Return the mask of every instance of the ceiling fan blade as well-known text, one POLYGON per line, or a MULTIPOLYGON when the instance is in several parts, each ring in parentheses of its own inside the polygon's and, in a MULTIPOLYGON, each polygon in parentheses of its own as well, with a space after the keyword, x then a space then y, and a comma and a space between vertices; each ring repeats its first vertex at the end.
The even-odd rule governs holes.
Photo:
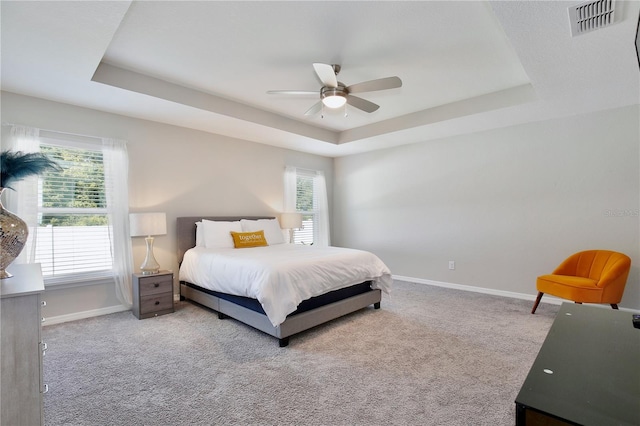
POLYGON ((322 103, 323 102, 319 101, 306 111, 304 115, 308 116, 317 114, 317 113, 321 111, 322 107, 322 103))
POLYGON ((349 93, 358 93, 390 89, 397 88, 402 86, 402 82, 400 78, 396 76, 390 77, 367 81, 365 82, 357 83, 346 88, 349 93))
POLYGON ((275 94, 294 95, 315 95, 317 96, 319 92, 318 91, 288 90, 271 90, 266 92, 268 93, 266 94, 275 94))
POLYGON ((323 85, 332 88, 338 87, 337 77, 334 70, 333 66, 331 65, 320 63, 314 63, 313 66, 316 73, 323 85))
POLYGON ((352 106, 362 110, 366 112, 371 113, 375 111, 379 108, 379 105, 358 97, 350 95, 347 95, 346 98, 348 104, 352 106))

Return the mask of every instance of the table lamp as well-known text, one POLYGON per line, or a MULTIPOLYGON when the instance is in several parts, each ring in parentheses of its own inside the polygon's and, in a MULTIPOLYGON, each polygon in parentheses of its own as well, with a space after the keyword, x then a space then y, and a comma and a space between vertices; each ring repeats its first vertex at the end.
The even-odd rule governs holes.
POLYGON ((289 242, 292 243, 294 242, 293 234, 293 230, 302 228, 302 213, 282 213, 280 219, 280 224, 282 228, 289 230, 289 242))
POLYGON ((160 266, 156 260, 153 253, 153 244, 154 240, 153 236, 166 235, 166 214, 162 212, 152 212, 150 213, 133 213, 129 215, 130 223, 130 237, 137 237, 145 236, 146 248, 146 256, 140 268, 143 275, 149 275, 156 274, 160 271, 160 266))

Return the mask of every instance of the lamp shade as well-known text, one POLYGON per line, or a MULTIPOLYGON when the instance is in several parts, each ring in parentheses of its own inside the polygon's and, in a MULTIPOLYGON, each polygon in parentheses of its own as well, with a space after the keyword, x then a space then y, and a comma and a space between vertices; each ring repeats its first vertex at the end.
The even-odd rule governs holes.
POLYGON ((166 214, 163 212, 153 212, 149 213, 133 213, 129 215, 130 223, 130 235, 133 237, 160 235, 166 235, 166 214))
POLYGON ((302 213, 282 213, 280 219, 280 224, 283 229, 298 229, 302 228, 302 213))

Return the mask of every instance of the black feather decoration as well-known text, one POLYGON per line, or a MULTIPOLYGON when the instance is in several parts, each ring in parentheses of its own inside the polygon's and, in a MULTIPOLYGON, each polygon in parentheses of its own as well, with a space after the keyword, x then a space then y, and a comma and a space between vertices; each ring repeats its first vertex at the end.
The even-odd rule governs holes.
POLYGON ((13 152, 8 150, 0 153, 0 187, 13 189, 10 185, 31 175, 39 175, 49 170, 56 171, 62 170, 58 164, 40 152, 30 153, 24 153, 20 151, 13 152))

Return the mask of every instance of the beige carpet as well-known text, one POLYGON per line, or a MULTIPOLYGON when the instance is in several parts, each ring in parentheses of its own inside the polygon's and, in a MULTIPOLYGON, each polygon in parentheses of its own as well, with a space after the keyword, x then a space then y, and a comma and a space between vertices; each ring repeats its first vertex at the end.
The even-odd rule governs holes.
POLYGON ((44 376, 50 390, 45 396, 45 425, 465 425, 514 425, 514 400, 543 341, 559 307, 542 303, 535 316, 530 314, 531 302, 396 281, 391 297, 384 296, 381 310, 365 309, 292 338, 288 347, 279 349, 277 340, 232 320, 219 320, 214 312, 187 302, 178 303, 176 313, 139 321, 129 312, 44 327, 43 336, 49 347, 44 362, 44 376))

